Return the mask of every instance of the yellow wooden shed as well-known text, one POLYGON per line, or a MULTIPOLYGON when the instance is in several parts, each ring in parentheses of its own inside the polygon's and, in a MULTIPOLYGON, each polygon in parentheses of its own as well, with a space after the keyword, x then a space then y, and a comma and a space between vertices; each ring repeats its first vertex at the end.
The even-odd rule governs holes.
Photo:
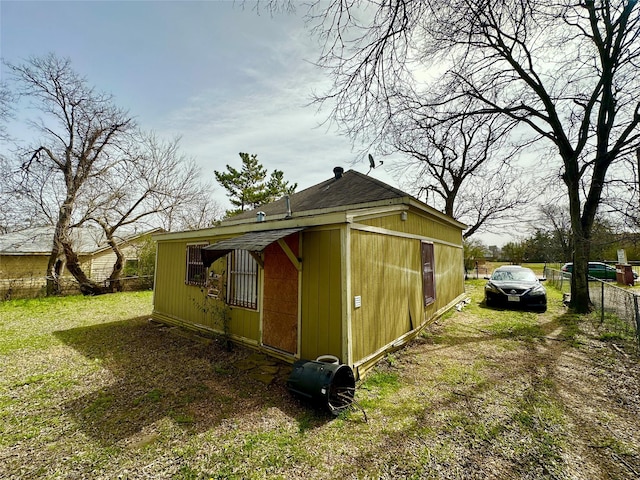
POLYGON ((157 254, 153 317, 157 321, 226 335, 230 339, 291 362, 301 358, 312 360, 322 355, 334 355, 361 375, 383 355, 414 337, 424 326, 465 298, 462 235, 464 225, 397 189, 353 170, 345 172, 337 166, 331 179, 252 211, 245 212, 209 229, 156 235, 157 254))

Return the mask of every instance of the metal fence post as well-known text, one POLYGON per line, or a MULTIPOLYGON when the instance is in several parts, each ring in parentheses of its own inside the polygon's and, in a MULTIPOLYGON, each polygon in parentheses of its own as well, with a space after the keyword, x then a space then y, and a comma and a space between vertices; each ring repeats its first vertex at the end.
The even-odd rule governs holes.
POLYGON ((605 301, 604 294, 605 296, 604 288, 605 290, 604 282, 602 281, 600 282, 601 286, 601 326, 604 322, 604 313, 605 301))
POLYGON ((634 300, 635 319, 636 321, 636 337, 639 348, 640 346, 640 315, 639 298, 638 294, 633 296, 634 300))

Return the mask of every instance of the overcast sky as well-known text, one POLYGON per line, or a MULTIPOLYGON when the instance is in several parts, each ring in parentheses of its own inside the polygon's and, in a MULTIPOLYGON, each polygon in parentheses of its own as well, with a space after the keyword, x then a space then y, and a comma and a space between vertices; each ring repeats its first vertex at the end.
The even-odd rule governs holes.
MULTIPOLYGON (((98 90, 114 94, 116 105, 129 110, 143 130, 153 130, 163 138, 181 137, 182 152, 198 161, 204 178, 214 181, 214 170, 224 170, 226 164, 240 168, 239 152, 253 153, 268 170, 281 169, 287 180, 298 183, 298 191, 332 177, 333 166, 368 172, 368 161, 353 152, 349 141, 331 128, 321 125, 328 115, 309 105, 313 92, 325 92, 330 84, 325 74, 312 64, 320 53, 320 46, 304 23, 305 6, 301 5, 295 13, 272 15, 265 11, 257 13, 251 1, 56 1, 0 1, 0 54, 6 62, 19 63, 32 56, 42 56, 52 52, 61 57, 71 59, 73 68, 98 90)), ((394 186, 402 188, 381 166, 369 174, 394 186)), ((218 185, 213 195, 225 209, 229 207, 224 190, 218 185)), ((16 115, 16 125, 34 112, 20 111, 16 115)), ((480 237, 487 243, 505 243, 494 236, 480 237)), ((32 133, 12 129, 10 133, 22 138, 32 133)), ((392 164, 393 159, 385 159, 385 166, 392 164)), ((3 65, 2 78, 7 73, 3 65)))
MULTIPOLYGON (((167 137, 181 136, 182 151, 196 159, 204 175, 213 179, 213 171, 224 169, 226 164, 241 166, 239 151, 257 154, 260 161, 269 171, 277 168, 284 171, 286 179, 298 183, 298 191, 329 178, 335 165, 356 169, 366 172, 369 163, 353 154, 349 141, 321 124, 327 116, 309 104, 312 92, 326 90, 328 80, 312 63, 318 56, 319 46, 304 24, 305 7, 301 6, 295 14, 271 15, 265 11, 257 13, 250 2, 216 1, 0 1, 0 43, 3 60, 18 64, 30 56, 41 56, 51 52, 71 59, 73 67, 98 89, 114 94, 116 104, 129 110, 141 127, 167 137)), ((394 179, 378 168, 371 174, 392 185, 394 179)), ((227 201, 220 186, 217 195, 223 203, 227 201)), ((19 119, 31 112, 18 112, 19 119)))

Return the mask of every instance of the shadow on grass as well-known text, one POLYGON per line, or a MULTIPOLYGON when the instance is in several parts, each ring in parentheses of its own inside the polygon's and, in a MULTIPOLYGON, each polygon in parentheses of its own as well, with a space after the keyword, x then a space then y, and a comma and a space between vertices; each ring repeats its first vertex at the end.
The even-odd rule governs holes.
MULTIPOLYGON (((404 421, 406 427, 399 431, 388 434, 376 450, 389 453, 392 458, 406 456, 407 469, 393 472, 399 477, 423 474, 427 476, 445 464, 459 466, 461 478, 536 478, 562 476, 562 460, 560 456, 564 440, 561 407, 555 381, 555 366, 559 358, 571 345, 562 341, 574 337, 574 320, 562 314, 539 317, 530 322, 481 319, 448 331, 449 323, 435 327, 434 336, 428 332, 401 354, 403 366, 426 365, 431 377, 418 392, 423 394, 423 404, 414 410, 411 422, 404 421), (409 437, 420 447, 409 456, 396 446, 405 444, 409 437), (493 350, 491 343, 501 344, 506 340, 514 340, 514 348, 493 350)), ((376 461, 364 455, 352 463, 364 465, 376 461)))
MULTIPOLYGON (((444 464, 458 466, 461 478, 567 478, 576 466, 563 457, 573 438, 579 438, 590 444, 598 444, 598 438, 608 433, 600 418, 589 416, 594 410, 592 405, 582 408, 583 404, 605 401, 604 390, 594 391, 592 361, 582 342, 586 337, 580 326, 586 319, 559 309, 545 315, 516 318, 480 318, 483 314, 457 318, 440 325, 435 325, 399 356, 403 366, 427 369, 431 378, 416 392, 425 399, 418 408, 413 407, 413 421, 403 420, 404 429, 387 435, 375 450, 386 453, 407 469, 393 471, 396 476, 429 476, 444 464), (413 439, 413 444, 420 446, 409 455, 397 445, 406 445, 405 438, 413 439)), ((587 451, 593 478, 608 478, 607 472, 616 472, 612 477, 627 478, 625 467, 610 456, 587 451)), ((362 465, 375 462, 367 453, 352 463, 362 465)), ((627 463, 635 467, 631 458, 627 456, 627 463)), ((384 460, 379 467, 386 474, 384 460)), ((400 404, 399 411, 406 409, 400 404)))
POLYGON ((145 433, 157 421, 167 418, 182 428, 197 432, 205 431, 224 422, 241 423, 244 418, 274 407, 297 421, 301 431, 311 429, 326 423, 333 417, 320 411, 309 411, 309 407, 292 398, 284 386, 292 367, 283 363, 271 362, 272 381, 266 385, 247 369, 238 367, 259 354, 240 347, 228 351, 221 340, 202 338, 178 328, 149 323, 146 316, 129 320, 55 332, 59 339, 95 363, 96 367, 82 379, 88 392, 63 404, 64 410, 74 418, 81 429, 91 436, 107 444, 145 433))

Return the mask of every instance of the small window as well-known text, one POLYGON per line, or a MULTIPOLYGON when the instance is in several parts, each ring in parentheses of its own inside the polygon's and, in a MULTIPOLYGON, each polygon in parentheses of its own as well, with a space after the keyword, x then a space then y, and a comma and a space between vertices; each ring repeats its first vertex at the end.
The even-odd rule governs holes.
POLYGON ((424 307, 434 302, 436 298, 434 265, 434 246, 430 243, 422 242, 422 256, 423 278, 423 291, 424 307))
POLYGON ((185 283, 189 285, 203 286, 206 285, 207 270, 202 262, 201 249, 208 244, 198 244, 196 245, 188 245, 186 257, 187 259, 185 283))
POLYGON ((258 265, 256 261, 247 250, 234 250, 228 255, 227 266, 228 275, 227 290, 227 304, 252 309, 257 309, 258 305, 258 265))

